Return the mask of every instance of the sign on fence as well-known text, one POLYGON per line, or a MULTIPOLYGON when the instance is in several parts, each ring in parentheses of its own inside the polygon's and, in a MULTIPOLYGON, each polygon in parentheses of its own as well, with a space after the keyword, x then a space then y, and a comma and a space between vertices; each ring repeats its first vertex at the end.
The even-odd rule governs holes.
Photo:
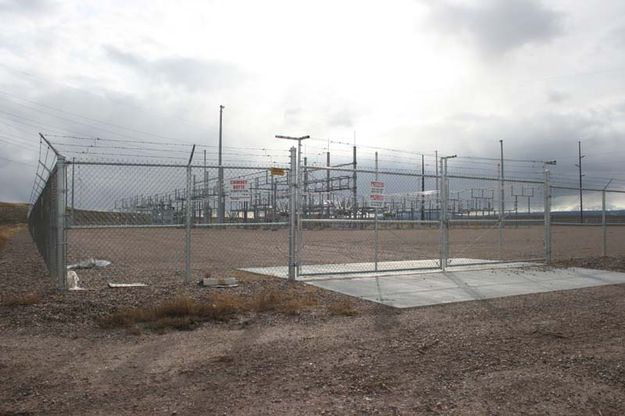
POLYGON ((384 206, 385 197, 384 196, 384 181, 371 181, 370 186, 369 203, 371 207, 380 208, 384 206))
POLYGON ((272 167, 270 170, 272 176, 284 176, 285 172, 286 171, 282 168, 278 168, 272 167))
POLYGON ((246 201, 250 199, 250 194, 249 183, 247 179, 230 179, 230 197, 231 201, 246 201))

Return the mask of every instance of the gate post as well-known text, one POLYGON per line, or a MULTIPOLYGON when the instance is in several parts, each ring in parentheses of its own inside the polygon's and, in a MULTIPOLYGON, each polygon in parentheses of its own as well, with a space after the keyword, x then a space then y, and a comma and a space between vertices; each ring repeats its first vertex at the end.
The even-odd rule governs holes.
POLYGON ((548 169, 545 169, 544 174, 544 236, 545 264, 551 264, 552 251, 551 242, 552 244, 551 233, 551 206, 552 198, 550 182, 550 173, 548 169))
POLYGON ((297 194, 296 190, 298 177, 296 155, 296 148, 291 146, 290 153, 289 189, 289 235, 288 266, 288 280, 294 281, 296 277, 296 273, 298 262, 296 254, 297 241, 297 236, 296 232, 297 226, 297 194))
POLYGON ((55 257, 56 269, 54 272, 56 276, 58 288, 61 290, 67 290, 66 249, 66 238, 65 234, 66 220, 66 170, 67 166, 65 162, 65 157, 57 154, 56 171, 56 216, 55 220, 56 236, 55 246, 56 244, 55 257))
POLYGON ((191 193, 192 168, 189 164, 186 169, 186 184, 185 229, 185 279, 187 282, 191 281, 191 200, 192 202, 191 193))
POLYGON ((448 200, 447 189, 448 185, 447 180, 447 158, 440 158, 440 165, 441 178, 440 183, 440 196, 439 194, 440 204, 439 220, 440 226, 440 266, 443 272, 446 270, 448 259, 448 233, 447 210, 447 204, 448 200))
POLYGON ((606 191, 604 188, 602 191, 602 256, 605 257, 607 256, 607 232, 606 209, 606 191))
MULTIPOLYGON (((378 272, 379 254, 379 234, 378 215, 379 211, 377 205, 374 210, 374 271, 378 272)), ((375 180, 378 181, 378 153, 376 150, 375 155, 375 180)), ((383 210, 384 213, 384 207, 383 210)))

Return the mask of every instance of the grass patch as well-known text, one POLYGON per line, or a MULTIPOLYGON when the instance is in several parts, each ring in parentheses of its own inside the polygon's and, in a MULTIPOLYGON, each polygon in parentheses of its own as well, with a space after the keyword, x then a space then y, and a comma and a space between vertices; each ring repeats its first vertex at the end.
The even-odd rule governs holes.
POLYGON ((130 329, 143 328, 161 333, 168 329, 185 330, 192 330, 205 321, 226 321, 239 314, 253 312, 259 313, 268 312, 275 312, 290 315, 295 315, 316 305, 318 300, 310 293, 300 294, 293 290, 265 289, 251 296, 245 296, 219 293, 212 296, 204 303, 188 297, 180 296, 165 301, 155 306, 139 308, 124 308, 110 314, 100 320, 100 326, 107 328, 116 328, 121 327, 130 329))
POLYGON ((32 292, 24 293, 6 295, 4 296, 1 303, 6 306, 20 306, 37 304, 42 300, 39 294, 32 292))
POLYGON ((327 308, 330 314, 334 315, 349 316, 354 316, 358 314, 358 311, 356 310, 352 301, 348 299, 343 299, 329 304, 327 308))

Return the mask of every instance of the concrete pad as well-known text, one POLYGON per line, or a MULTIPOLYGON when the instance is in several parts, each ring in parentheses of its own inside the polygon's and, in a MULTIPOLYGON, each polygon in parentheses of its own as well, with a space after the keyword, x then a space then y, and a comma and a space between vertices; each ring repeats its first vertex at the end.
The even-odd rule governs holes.
MULTIPOLYGON (((373 270, 374 263, 330 264, 303 266, 301 270, 305 273, 316 273, 321 270, 329 274, 299 276, 297 280, 325 289, 399 308, 404 308, 539 293, 625 283, 625 273, 578 268, 560 269, 549 269, 534 263, 498 263, 494 260, 455 258, 446 271, 426 269, 433 264, 437 264, 437 260, 419 260, 384 262, 378 264, 380 272, 353 273, 358 270, 373 270), (421 269, 408 271, 401 270, 415 266, 421 269), (338 270, 345 273, 336 274, 338 270)), ((284 267, 247 268, 242 270, 284 278, 288 278, 288 268, 284 267)))
POLYGON ((625 283, 625 273, 611 272, 577 268, 563 269, 545 269, 537 267, 526 269, 467 270, 461 271, 426 273, 377 277, 368 277, 353 279, 325 279, 306 282, 312 285, 337 292, 399 308, 404 308, 502 297, 599 286, 604 285, 625 283))

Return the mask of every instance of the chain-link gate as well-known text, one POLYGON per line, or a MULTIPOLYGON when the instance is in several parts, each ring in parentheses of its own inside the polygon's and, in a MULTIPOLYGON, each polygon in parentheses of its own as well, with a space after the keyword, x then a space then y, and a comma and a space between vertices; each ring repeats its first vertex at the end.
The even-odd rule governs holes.
POLYGON ((312 167, 304 165, 296 187, 302 191, 297 204, 300 210, 295 227, 297 276, 331 275, 436 269, 458 266, 469 266, 511 262, 543 262, 550 257, 549 211, 548 173, 539 180, 504 178, 499 175, 488 177, 470 176, 457 171, 449 173, 448 157, 439 160, 439 175, 426 175, 422 173, 381 170, 377 168, 369 170, 340 167, 312 167))

